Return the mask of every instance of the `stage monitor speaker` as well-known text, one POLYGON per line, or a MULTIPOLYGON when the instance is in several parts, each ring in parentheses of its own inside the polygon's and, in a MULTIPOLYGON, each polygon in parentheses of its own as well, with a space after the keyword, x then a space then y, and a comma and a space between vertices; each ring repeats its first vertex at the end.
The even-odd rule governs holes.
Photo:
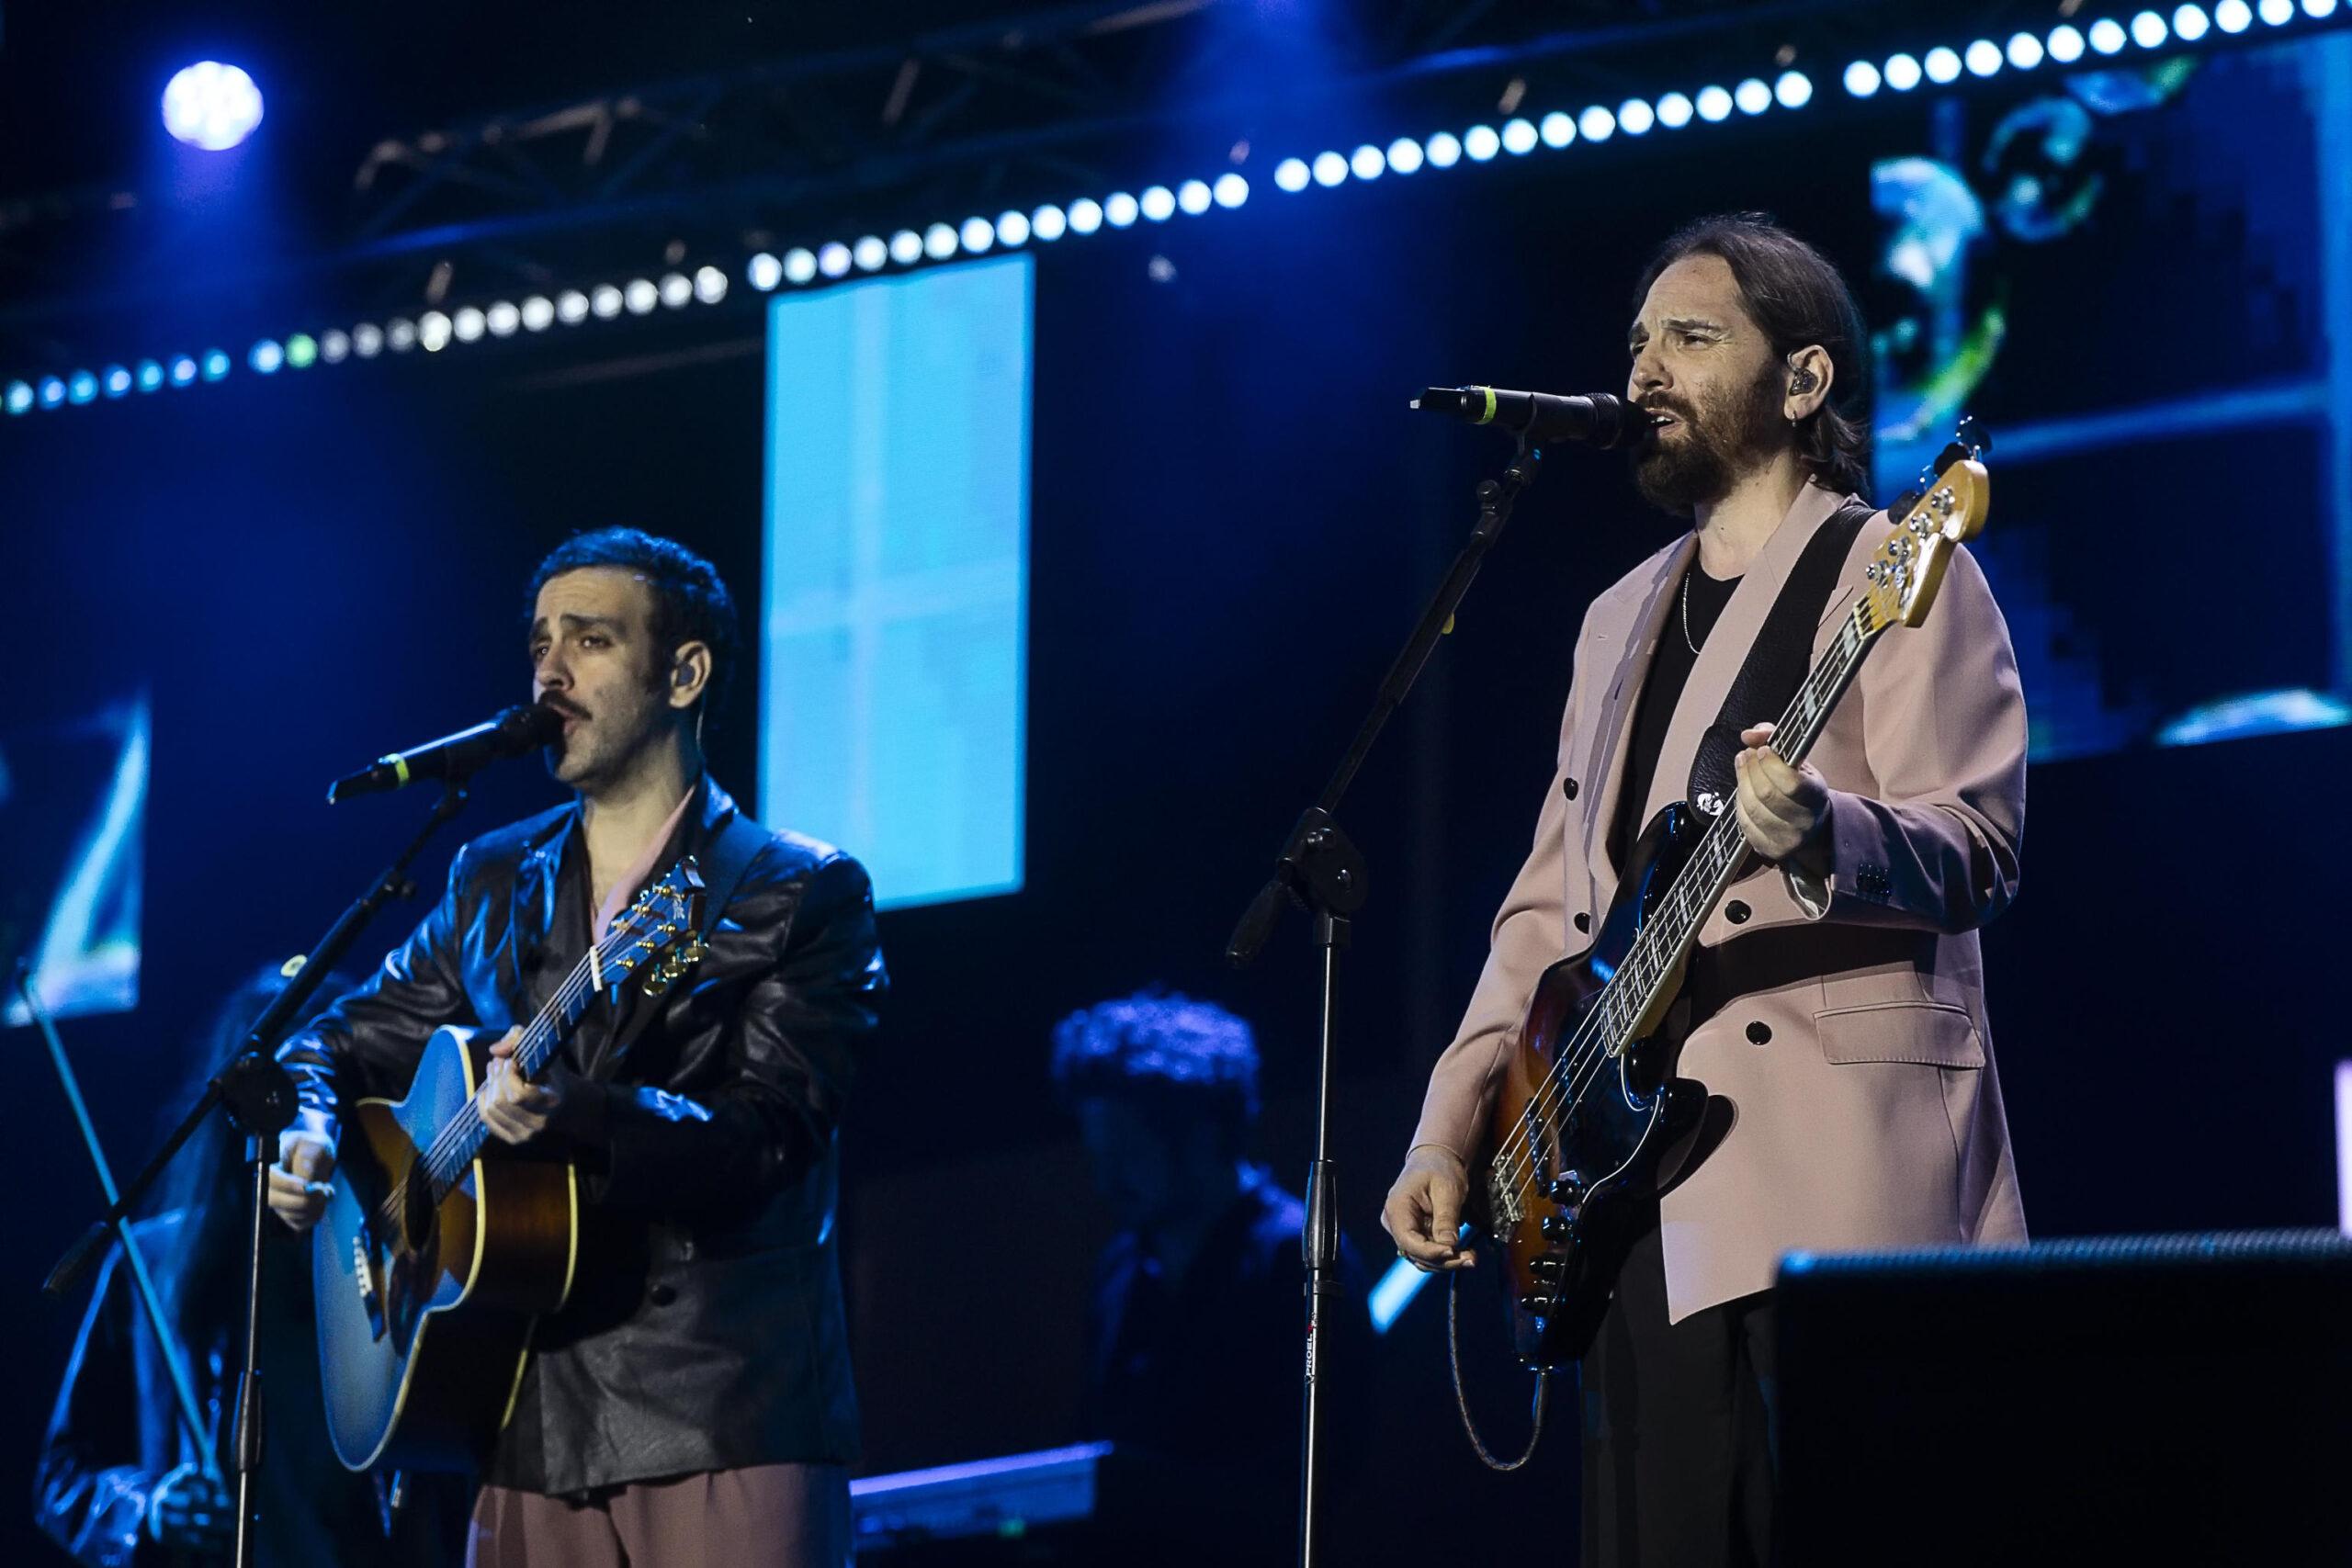
POLYGON ((2352 1563, 2352 1240, 2328 1230, 2079 1239, 2017 1247, 1786 1257, 1779 1273, 1777 1440, 1781 1487, 1779 1562, 1803 1568, 1838 1563, 2352 1563))

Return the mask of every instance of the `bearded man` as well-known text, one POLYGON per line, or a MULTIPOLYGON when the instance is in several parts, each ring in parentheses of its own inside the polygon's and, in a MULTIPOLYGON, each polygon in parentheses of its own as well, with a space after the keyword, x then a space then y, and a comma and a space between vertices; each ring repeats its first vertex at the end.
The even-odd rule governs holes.
POLYGON ((1721 712, 1770 613, 1816 534, 1849 530, 1828 602, 1802 607, 1816 658, 1858 595, 1886 519, 1864 517, 1866 431, 1851 415, 1862 380, 1862 328, 1847 285, 1821 253, 1758 214, 1693 223, 1664 245, 1636 289, 1628 395, 1652 420, 1634 457, 1641 493, 1692 527, 1593 602, 1579 634, 1555 773, 1537 819, 1534 847, 1495 919, 1490 953, 1456 1038, 1436 1062, 1412 1145, 1383 1214, 1401 1255, 1427 1269, 1466 1269, 1478 1258, 1458 1237, 1472 1154, 1515 1032, 1544 969, 1590 941, 1644 824, 1688 790, 1706 731, 1728 716, 1741 729, 1729 805, 1754 856, 1700 930, 1685 989, 1677 1076, 1699 1080, 1724 1110, 1704 1140, 1669 1155, 1598 1335, 1581 1360, 1585 1564, 1763 1564, 1772 1550, 1772 1281, 1783 1251, 2022 1240, 2024 1223, 1986 1025, 1977 928, 2007 906, 2018 885, 2028 726, 2010 643, 1980 568, 1957 551, 1928 620, 1883 637, 1800 767, 1773 751, 1771 715, 1721 712))

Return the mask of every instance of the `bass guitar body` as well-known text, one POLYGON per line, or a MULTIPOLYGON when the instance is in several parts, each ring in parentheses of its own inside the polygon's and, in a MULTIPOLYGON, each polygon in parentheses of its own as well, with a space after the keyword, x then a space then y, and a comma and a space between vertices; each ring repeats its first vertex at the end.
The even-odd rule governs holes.
POLYGON ((1552 965, 1541 978, 1524 1021, 1510 1045, 1504 1076, 1487 1120, 1472 1197, 1475 1213, 1497 1254, 1508 1295, 1515 1352, 1530 1367, 1558 1367, 1576 1361, 1595 1338, 1627 1248, 1655 1193, 1660 1156, 1696 1125, 1706 1097, 1702 1085, 1671 1076, 1672 1044, 1657 1037, 1674 987, 1628 1032, 1606 1029, 1597 1014, 1605 990, 1710 824, 1679 803, 1660 810, 1635 844, 1616 897, 1591 946, 1552 965))
POLYGON ((569 1294, 577 1252, 579 1206, 575 1169, 568 1164, 514 1157, 502 1147, 479 1151, 444 1191, 419 1167, 438 1134, 469 1107, 490 1060, 486 1032, 446 1026, 432 1037, 406 1100, 363 1100, 348 1109, 331 1199, 313 1242, 312 1268, 328 1427, 339 1459, 354 1471, 381 1465, 424 1470, 478 1470, 512 1410, 534 1317, 558 1309, 569 1294))

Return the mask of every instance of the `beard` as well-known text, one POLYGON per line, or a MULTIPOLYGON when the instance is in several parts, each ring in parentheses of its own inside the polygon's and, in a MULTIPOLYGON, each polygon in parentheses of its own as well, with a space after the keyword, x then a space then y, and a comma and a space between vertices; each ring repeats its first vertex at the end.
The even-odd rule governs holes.
POLYGON ((1699 506, 1722 500, 1744 474, 1766 458, 1787 438, 1776 411, 1781 367, 1774 364, 1742 393, 1721 394, 1701 400, 1695 406, 1676 400, 1656 399, 1645 406, 1655 412, 1673 414, 1680 423, 1679 433, 1664 440, 1652 426, 1630 453, 1636 487, 1646 501, 1671 514, 1689 515, 1699 506))

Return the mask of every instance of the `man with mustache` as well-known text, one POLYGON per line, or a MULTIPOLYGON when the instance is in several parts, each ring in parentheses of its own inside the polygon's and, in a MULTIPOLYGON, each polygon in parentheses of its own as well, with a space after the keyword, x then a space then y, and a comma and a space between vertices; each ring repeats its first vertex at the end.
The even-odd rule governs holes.
POLYGON ((374 977, 288 1042, 281 1054, 301 1088, 304 1118, 283 1137, 269 1201, 298 1230, 318 1222, 332 1175, 336 1108, 356 1097, 401 1097, 435 1028, 458 1022, 503 1034, 476 1101, 496 1138, 576 1162, 582 1180, 581 1264, 565 1308, 542 1320, 474 1509, 468 1563, 500 1568, 701 1562, 841 1568, 852 1552, 847 1474, 857 1436, 833 1219, 839 1181, 835 1134, 851 1077, 886 987, 866 873, 831 847, 751 824, 703 767, 702 720, 736 660, 735 609, 712 566, 676 542, 618 527, 573 537, 547 557, 532 582, 527 649, 535 697, 567 716, 548 766, 576 801, 467 843, 453 862, 447 897, 374 977), (520 1032, 632 898, 685 853, 694 854, 721 908, 705 959, 664 996, 592 1007, 550 1066, 527 1083, 511 1066, 520 1032))
POLYGON ((1739 731, 1728 798, 1695 802, 1733 812, 1754 855, 1700 930, 1683 995, 1678 1075, 1701 1081, 1723 1112, 1689 1148, 1668 1151, 1654 1207, 1621 1269, 1606 1318, 1579 1368, 1583 1416, 1582 1562, 1598 1565, 1766 1563, 1772 1546, 1773 1271, 1782 1251, 2022 1240, 2025 1227, 1988 1038, 1976 928, 2006 908, 2018 884, 2028 727, 2009 639, 1979 567, 1957 553, 1928 621, 1884 636, 1800 767, 1772 750, 1772 712, 1722 711, 1776 601, 1818 535, 1838 563, 1827 602, 1797 606, 1816 657, 1858 594, 1887 520, 1864 514, 1866 428, 1856 421, 1865 339, 1849 288, 1825 256, 1758 214, 1695 222, 1663 246, 1636 291, 1628 395, 1653 421, 1634 458, 1642 495, 1693 526, 1595 601, 1579 634, 1556 764, 1528 859, 1495 919, 1490 953, 1456 1038, 1436 1063, 1410 1151, 1383 1213, 1401 1255, 1426 1269, 1466 1269, 1481 1260, 1458 1240, 1473 1154, 1510 1038, 1545 967, 1590 942, 1642 828, 1660 807, 1691 794, 1709 729, 1727 718, 1739 731))

